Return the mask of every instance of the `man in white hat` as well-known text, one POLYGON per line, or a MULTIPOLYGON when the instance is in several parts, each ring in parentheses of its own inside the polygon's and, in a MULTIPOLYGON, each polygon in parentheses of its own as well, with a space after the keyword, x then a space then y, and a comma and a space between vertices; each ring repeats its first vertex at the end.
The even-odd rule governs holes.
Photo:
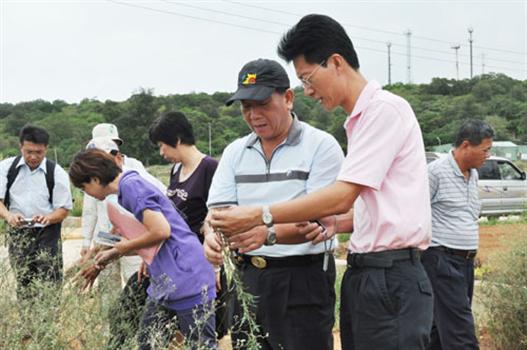
POLYGON ((119 147, 123 144, 123 141, 119 136, 117 127, 113 124, 109 123, 101 123, 96 125, 95 125, 93 129, 92 130, 92 139, 103 137, 112 139, 119 147))

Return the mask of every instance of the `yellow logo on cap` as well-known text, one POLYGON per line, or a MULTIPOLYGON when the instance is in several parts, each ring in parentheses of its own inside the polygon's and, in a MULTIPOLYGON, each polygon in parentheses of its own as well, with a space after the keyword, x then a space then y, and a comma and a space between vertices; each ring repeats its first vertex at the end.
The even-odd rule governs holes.
POLYGON ((254 84, 256 83, 256 79, 257 75, 255 74, 247 73, 249 74, 246 74, 245 78, 242 83, 243 85, 247 85, 254 84))

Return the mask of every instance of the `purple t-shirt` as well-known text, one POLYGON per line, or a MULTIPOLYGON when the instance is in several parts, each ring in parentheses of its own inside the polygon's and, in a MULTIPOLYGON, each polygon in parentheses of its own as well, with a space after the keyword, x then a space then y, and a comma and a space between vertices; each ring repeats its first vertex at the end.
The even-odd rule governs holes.
POLYGON ((181 170, 181 166, 177 167, 176 171, 171 174, 170 179, 170 184, 167 191, 167 195, 181 212, 192 231, 197 234, 202 242, 203 236, 199 234, 200 229, 207 214, 208 209, 206 204, 208 199, 208 195, 213 176, 216 170, 218 163, 215 159, 209 156, 205 156, 191 175, 184 181, 180 182, 179 179, 181 170))
POLYGON ((139 221, 143 222, 143 211, 147 209, 162 213, 170 224, 171 230, 171 235, 162 245, 148 269, 151 283, 147 291, 148 295, 170 309, 179 310, 188 309, 205 302, 214 300, 216 294, 215 285, 215 275, 212 267, 208 262, 205 257, 203 248, 196 236, 190 229, 168 198, 157 188, 139 176, 136 171, 129 171, 124 173, 119 182, 119 189, 118 200, 121 205, 132 213, 139 221))

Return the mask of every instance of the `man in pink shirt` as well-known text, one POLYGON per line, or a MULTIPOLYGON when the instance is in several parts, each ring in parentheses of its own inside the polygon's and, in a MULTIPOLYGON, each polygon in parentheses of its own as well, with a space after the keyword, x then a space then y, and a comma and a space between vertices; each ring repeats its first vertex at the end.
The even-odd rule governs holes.
POLYGON ((430 282, 420 261, 420 252, 428 247, 431 234, 431 218, 427 170, 420 127, 410 106, 404 99, 382 90, 378 83, 366 81, 359 71, 358 59, 351 41, 341 25, 329 17, 321 15, 307 15, 284 35, 279 45, 278 54, 288 62, 293 61, 297 75, 302 82, 305 94, 316 100, 328 110, 341 106, 349 116, 344 125, 348 139, 348 153, 337 180, 333 185, 291 201, 272 205, 264 215, 261 207, 238 207, 214 214, 211 223, 216 229, 231 234, 246 231, 254 226, 269 222, 280 223, 305 221, 346 212, 354 206, 354 231, 349 244, 348 267, 342 280, 340 320, 342 349, 426 349, 432 322, 433 299, 430 282))

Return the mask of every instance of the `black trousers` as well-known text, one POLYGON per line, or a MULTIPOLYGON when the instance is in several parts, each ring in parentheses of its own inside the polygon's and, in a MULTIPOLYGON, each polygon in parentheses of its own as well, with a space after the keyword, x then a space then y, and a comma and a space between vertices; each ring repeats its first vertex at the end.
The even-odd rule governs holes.
POLYGON ((479 349, 478 341, 475 332, 475 325, 471 307, 474 284, 474 260, 455 255, 434 248, 430 248, 423 253, 422 260, 424 266, 432 283, 434 294, 434 323, 431 333, 431 342, 428 349, 439 350, 460 350, 479 349))
POLYGON ((17 296, 20 301, 34 298, 35 291, 32 291, 31 284, 34 281, 62 283, 63 277, 63 266, 61 236, 61 224, 54 224, 43 228, 9 228, 8 233, 9 247, 8 247, 10 262, 16 276, 17 286, 17 296))
POLYGON ((341 341, 343 350, 404 350, 425 349, 429 339, 429 335, 432 324, 433 300, 431 284, 417 255, 400 260, 395 260, 385 257, 369 261, 365 261, 357 266, 348 266, 343 277, 341 288, 340 321, 341 341), (382 262, 374 266, 370 266, 376 262, 382 262))
POLYGON ((140 284, 138 280, 138 271, 130 277, 115 304, 111 307, 109 317, 110 335, 107 349, 129 349, 132 341, 134 341, 138 332, 142 314, 143 314, 147 296, 147 289, 150 283, 149 277, 143 277, 140 284))
MULTIPOLYGON (((314 261, 303 266, 287 267, 269 267, 260 269, 246 262, 241 264, 240 269, 244 286, 248 292, 256 297, 256 306, 254 312, 256 320, 262 331, 259 342, 262 350, 274 349, 297 350, 328 350, 333 349, 333 340, 332 331, 335 319, 334 315, 335 293, 334 289, 335 277, 335 262, 331 256, 326 273, 322 269, 322 260, 314 261)), ((246 338, 244 334, 248 330, 237 323, 242 313, 237 297, 235 298, 232 334, 233 349, 246 349, 238 345, 246 338)))

